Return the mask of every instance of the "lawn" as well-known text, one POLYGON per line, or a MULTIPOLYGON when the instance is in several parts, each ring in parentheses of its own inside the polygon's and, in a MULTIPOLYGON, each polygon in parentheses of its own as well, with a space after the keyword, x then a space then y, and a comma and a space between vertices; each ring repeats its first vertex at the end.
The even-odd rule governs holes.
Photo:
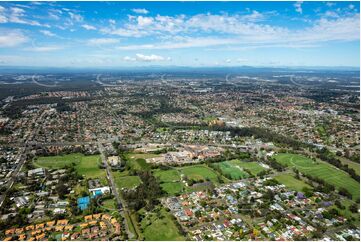
POLYGON ((160 185, 164 191, 171 195, 179 194, 183 192, 184 184, 180 182, 170 182, 168 183, 164 183, 160 184, 160 185))
POLYGON ((105 170, 99 168, 100 159, 100 155, 94 155, 86 156, 82 154, 77 153, 71 154, 61 156, 57 156, 39 157, 33 162, 36 167, 41 167, 49 169, 60 169, 69 166, 73 163, 75 163, 75 168, 79 174, 83 176, 87 179, 99 178, 102 184, 105 185, 107 184, 105 170))
POLYGON ((160 156, 155 154, 139 153, 130 153, 126 155, 127 161, 128 159, 128 164, 132 169, 137 170, 149 170, 151 167, 151 165, 147 163, 145 159, 157 157, 159 157, 160 156))
POLYGON ((182 168, 180 168, 182 174, 188 177, 188 179, 191 179, 197 182, 202 180, 205 181, 208 179, 213 182, 217 183, 218 179, 217 178, 217 174, 211 169, 203 165, 197 165, 195 166, 190 166, 182 168))
POLYGON ((161 182, 166 183, 171 182, 175 182, 180 181, 181 177, 180 175, 180 171, 179 171, 175 169, 172 169, 168 170, 155 170, 154 172, 154 176, 158 178, 160 181, 161 182))
POLYGON ((333 185, 338 188, 343 187, 349 191, 352 195, 354 200, 358 199, 360 195, 360 184, 349 176, 347 173, 325 162, 319 160, 315 161, 302 155, 285 153, 281 153, 274 156, 277 161, 278 162, 284 165, 297 168, 301 173, 308 174, 312 176, 321 178, 326 182, 333 185))
POLYGON ((247 162, 239 160, 230 160, 229 163, 240 167, 244 169, 246 169, 250 171, 252 175, 256 176, 257 174, 265 169, 256 162, 247 162))
POLYGON ((133 159, 145 159, 158 157, 160 156, 156 154, 146 153, 128 153, 127 156, 128 158, 133 159))
POLYGON ((283 184, 287 187, 293 190, 298 191, 303 191, 301 190, 305 187, 307 188, 311 188, 309 185, 302 181, 295 178, 291 175, 287 174, 283 174, 273 177, 279 182, 283 184))
POLYGON ((126 188, 127 189, 131 189, 137 187, 141 182, 140 178, 137 176, 123 176, 125 175, 119 172, 112 172, 113 177, 116 184, 117 188, 121 190, 122 189, 126 188))
POLYGON ((170 214, 166 212, 163 207, 158 213, 152 212, 147 214, 141 222, 141 226, 143 229, 143 234, 146 241, 165 241, 186 240, 179 232, 170 214))
POLYGON ((103 206, 112 210, 116 209, 116 205, 114 199, 105 199, 107 200, 103 200, 102 203, 103 206))
POLYGON ((82 175, 87 179, 92 179, 96 178, 100 179, 101 183, 104 185, 108 184, 107 183, 106 178, 106 173, 104 169, 100 169, 99 166, 100 160, 100 156, 98 155, 94 155, 90 156, 83 156, 80 162, 76 165, 75 169, 77 170, 78 174, 82 175))
POLYGON ((64 166, 69 166, 73 163, 77 164, 81 161, 84 156, 84 155, 79 153, 76 153, 72 154, 55 156, 51 156, 41 157, 35 158, 33 164, 37 167, 41 167, 49 169, 60 169, 66 167, 64 166))
POLYGON ((211 165, 214 167, 218 167, 221 171, 221 172, 225 177, 233 180, 237 180, 247 178, 249 177, 249 174, 245 171, 239 166, 235 164, 233 164, 228 161, 223 161, 225 162, 215 163, 211 165))

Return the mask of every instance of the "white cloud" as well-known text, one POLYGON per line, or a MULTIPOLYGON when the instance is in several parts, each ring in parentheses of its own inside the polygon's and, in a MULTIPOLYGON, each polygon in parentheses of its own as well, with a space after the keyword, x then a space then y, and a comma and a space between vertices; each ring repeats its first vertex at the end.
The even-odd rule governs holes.
POLYGON ((351 4, 347 7, 349 7, 349 9, 353 10, 355 7, 353 4, 351 4))
POLYGON ((339 17, 339 14, 335 13, 337 12, 331 11, 326 11, 324 15, 326 16, 324 17, 328 17, 335 18, 339 17))
POLYGON ((126 56, 122 59, 125 61, 136 61, 136 58, 131 57, 127 56, 126 56))
MULTIPOLYGON (((220 15, 204 14, 199 14, 192 16, 187 16, 181 15, 172 17, 158 15, 152 18, 129 18, 129 22, 118 28, 113 27, 101 29, 103 33, 135 38, 149 36, 156 36, 158 40, 150 43, 137 45, 119 46, 116 49, 123 50, 152 49, 171 49, 226 45, 240 45, 244 44, 251 45, 274 45, 278 44, 283 45, 290 45, 290 43, 300 46, 306 44, 337 40, 338 41, 350 41, 359 39, 359 14, 351 14, 341 17, 332 12, 326 12, 321 19, 309 22, 310 27, 291 29, 274 25, 259 23, 256 21, 247 21, 250 15, 232 15, 224 14, 220 15), (195 34, 201 34, 205 37, 188 37, 195 34)), ((264 14, 251 12, 255 19, 260 19, 264 18, 264 14)))
POLYGON ((16 30, 6 30, 2 29, 1 31, 0 29, 0 47, 14 47, 24 43, 27 42, 28 38, 21 32, 16 30))
POLYGON ((233 38, 214 38, 190 37, 184 38, 178 37, 180 38, 173 38, 173 41, 170 41, 160 42, 156 44, 149 44, 133 45, 121 46, 115 47, 119 50, 133 50, 144 49, 142 50, 151 49, 149 50, 156 49, 175 49, 190 48, 201 47, 214 46, 232 44, 236 44, 240 42, 237 39, 233 38))
POLYGON ((325 4, 329 7, 335 6, 337 4, 333 2, 328 2, 325 4))
POLYGON ((295 11, 301 14, 302 14, 303 11, 302 8, 303 1, 298 1, 294 4, 295 10, 295 11))
POLYGON ((57 46, 35 46, 31 47, 25 48, 23 50, 27 51, 40 52, 48 52, 55 51, 63 49, 63 47, 57 46))
POLYGON ((115 44, 119 43, 119 39, 111 38, 92 38, 94 39, 90 39, 87 41, 88 45, 102 45, 115 44))
POLYGON ((172 59, 170 57, 166 58, 162 56, 157 55, 153 54, 149 55, 138 54, 140 53, 136 54, 135 60, 137 61, 144 62, 151 62, 168 61, 172 59))
POLYGON ((93 26, 88 24, 83 24, 82 27, 87 30, 96 30, 96 27, 93 26))
POLYGON ((77 22, 79 22, 83 21, 83 16, 82 16, 79 14, 74 13, 72 12, 68 12, 69 15, 71 19, 77 22))
POLYGON ((138 25, 142 27, 150 25, 153 23, 153 19, 152 17, 148 17, 138 16, 137 19, 138 25))
POLYGON ((22 9, 17 7, 13 7, 11 8, 10 9, 10 13, 8 14, 7 21, 10 22, 14 23, 30 25, 35 26, 44 26, 48 27, 47 25, 43 25, 38 22, 39 21, 25 19, 25 10, 22 9))
POLYGON ((134 11, 132 12, 139 14, 148 14, 149 12, 149 11, 143 8, 143 9, 136 8, 131 10, 134 11))
POLYGON ((40 30, 38 31, 46 36, 53 37, 57 35, 52 32, 48 30, 40 30))
POLYGON ((7 17, 1 14, 1 11, 0 14, 0 23, 7 23, 8 21, 7 17))

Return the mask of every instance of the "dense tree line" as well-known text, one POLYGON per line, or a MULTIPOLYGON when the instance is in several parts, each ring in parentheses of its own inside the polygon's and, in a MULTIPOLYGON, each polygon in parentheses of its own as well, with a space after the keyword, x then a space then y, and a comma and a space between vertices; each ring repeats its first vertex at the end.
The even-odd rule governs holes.
POLYGON ((285 167, 287 167, 277 162, 273 157, 269 157, 268 159, 269 160, 265 162, 268 164, 274 169, 280 172, 285 170, 285 167))
POLYGON ((140 178, 142 182, 137 188, 130 190, 125 190, 122 194, 128 205, 131 209, 138 210, 144 207, 149 211, 153 209, 155 205, 159 204, 158 198, 162 196, 164 192, 161 188, 157 179, 153 175, 150 171, 143 171, 136 173, 140 178))

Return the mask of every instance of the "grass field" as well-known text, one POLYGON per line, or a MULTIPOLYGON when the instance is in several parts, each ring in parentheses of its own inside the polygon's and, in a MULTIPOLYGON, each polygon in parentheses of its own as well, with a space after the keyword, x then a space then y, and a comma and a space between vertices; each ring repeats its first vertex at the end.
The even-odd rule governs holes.
POLYGON ((173 169, 169 169, 171 170, 155 170, 154 172, 154 176, 156 177, 162 182, 166 183, 171 182, 175 182, 180 181, 181 177, 180 175, 180 171, 173 169))
POLYGON ((144 232, 143 233, 145 240, 150 241, 167 241, 182 240, 186 239, 179 233, 177 228, 174 222, 171 217, 171 215, 162 208, 159 213, 148 213, 141 222, 141 226, 144 232))
POLYGON ((275 159, 280 163, 287 166, 296 168, 302 173, 317 177, 322 179, 326 182, 335 186, 336 187, 343 187, 349 191, 352 195, 354 199, 358 199, 360 195, 360 184, 356 181, 351 178, 347 173, 325 162, 319 160, 315 162, 312 160, 302 155, 285 153, 281 153, 274 156, 275 159))
POLYGON ((228 161, 223 161, 225 162, 216 163, 212 164, 212 167, 219 167, 221 171, 222 174, 226 177, 230 179, 235 180, 247 178, 249 177, 249 174, 245 171, 239 166, 228 161))
POLYGON ((39 157, 33 162, 36 167, 41 167, 49 169, 60 169, 69 166, 73 163, 75 164, 75 168, 79 174, 83 176, 87 179, 99 178, 102 184, 105 185, 107 184, 105 170, 99 168, 100 156, 98 155, 94 155, 86 156, 82 154, 77 153, 73 154, 65 155, 61 156, 57 156, 39 157))
POLYGON ((74 153, 76 154, 72 154, 55 156, 39 157, 34 160, 33 164, 37 167, 41 167, 49 169, 60 169, 66 167, 64 166, 69 166, 73 163, 77 164, 80 163, 84 155, 79 153, 74 153))
POLYGON ((122 189, 127 188, 125 189, 130 189, 134 188, 140 184, 141 184, 141 181, 139 177, 137 176, 128 176, 123 174, 119 172, 112 172, 113 177, 116 184, 117 188, 121 190, 122 189))
POLYGON ((164 183, 160 184, 160 185, 164 191, 171 195, 179 194, 183 192, 184 184, 180 182, 167 182, 169 183, 164 183))
POLYGON ((138 158, 145 159, 158 157, 160 156, 156 154, 144 153, 128 153, 127 156, 128 158, 133 159, 140 159, 138 158))
POLYGON ((155 154, 139 153, 130 153, 126 155, 128 162, 128 164, 132 169, 137 170, 148 170, 151 168, 150 164, 146 163, 145 159, 150 158, 158 157, 160 156, 155 154))
POLYGON ((79 174, 84 176, 87 178, 98 178, 102 180, 106 179, 106 173, 104 169, 100 169, 99 167, 100 157, 97 155, 93 155, 91 156, 83 156, 80 162, 76 165, 76 169, 79 174))
POLYGON ((170 195, 174 195, 186 191, 192 191, 192 187, 187 187, 184 191, 185 185, 181 181, 181 176, 187 176, 189 180, 190 178, 197 182, 200 181, 206 181, 208 177, 208 179, 216 183, 218 182, 217 175, 213 170, 206 166, 202 165, 198 165, 194 166, 191 166, 166 170, 154 170, 154 176, 158 178, 161 184, 160 184, 164 191, 170 195))
POLYGON ((206 166, 202 165, 198 165, 194 166, 184 167, 179 169, 182 173, 184 175, 188 177, 188 179, 192 179, 198 182, 199 181, 206 181, 208 178, 211 182, 212 181, 217 183, 217 174, 210 168, 206 166))
POLYGON ((264 170, 266 170, 256 162, 247 162, 239 160, 232 160, 228 162, 231 164, 236 165, 244 169, 246 169, 250 171, 252 175, 256 175, 260 172, 264 170))
POLYGON ((103 201, 102 200, 102 204, 103 206, 112 210, 116 209, 116 205, 114 199, 107 199, 103 201))
POLYGON ((283 184, 289 188, 296 191, 303 191, 301 190, 305 187, 307 188, 311 188, 309 185, 302 181, 295 178, 291 175, 286 174, 283 174, 273 177, 279 182, 283 184))

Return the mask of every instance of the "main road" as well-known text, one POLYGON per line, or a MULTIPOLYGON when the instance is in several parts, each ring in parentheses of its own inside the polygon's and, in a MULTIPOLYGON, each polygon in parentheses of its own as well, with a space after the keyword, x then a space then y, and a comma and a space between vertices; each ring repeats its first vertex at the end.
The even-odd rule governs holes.
POLYGON ((99 139, 97 143, 97 144, 101 159, 106 168, 106 172, 109 184, 110 184, 112 192, 116 200, 118 208, 120 213, 124 219, 124 225, 129 239, 132 239, 136 236, 129 230, 129 226, 126 219, 125 218, 125 214, 126 212, 130 220, 129 222, 133 223, 130 216, 124 201, 123 200, 121 196, 118 192, 117 187, 112 174, 111 169, 107 161, 107 156, 106 158, 104 147, 101 141, 99 139))

